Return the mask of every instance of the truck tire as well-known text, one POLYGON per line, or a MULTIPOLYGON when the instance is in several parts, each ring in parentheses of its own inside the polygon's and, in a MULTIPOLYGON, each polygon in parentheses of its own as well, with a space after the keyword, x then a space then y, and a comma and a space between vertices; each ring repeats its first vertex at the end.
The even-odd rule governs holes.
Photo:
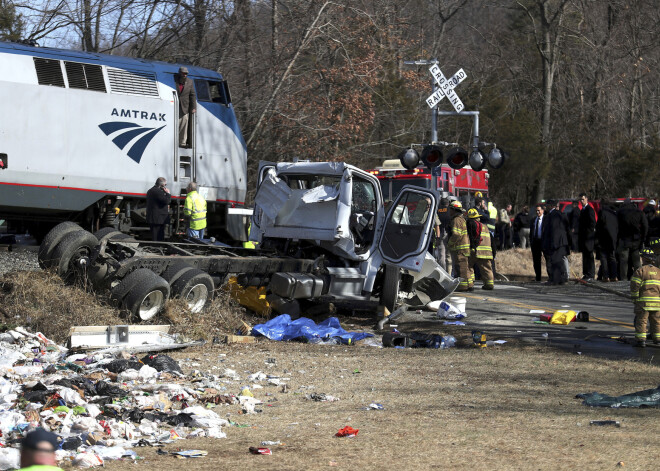
POLYGON ((82 229, 64 235, 53 251, 51 258, 51 266, 55 268, 58 275, 66 282, 71 284, 82 281, 86 279, 87 263, 83 263, 89 256, 94 248, 98 245, 98 241, 94 235, 82 229))
POLYGON ((397 304, 399 288, 400 270, 398 267, 390 265, 385 265, 382 290, 381 289, 380 305, 385 306, 390 312, 394 312, 397 304))
POLYGON ((43 269, 49 268, 53 265, 52 260, 53 251, 65 235, 75 231, 79 231, 83 230, 78 224, 68 221, 66 221, 55 226, 44 238, 38 250, 38 260, 39 266, 43 269))
POLYGON ((182 262, 176 262, 165 269, 165 271, 160 275, 172 286, 184 273, 195 268, 182 262))
POLYGON ((129 235, 117 230, 112 227, 107 227, 101 229, 94 234, 100 242, 110 239, 115 240, 120 240, 131 239, 133 238, 129 235))
POLYGON ((200 313, 212 298, 214 287, 213 281, 210 275, 198 269, 193 268, 184 272, 177 280, 172 283, 172 296, 182 299, 187 305, 190 312, 195 313, 200 313))
POLYGON ((103 284, 107 275, 109 266, 106 262, 101 264, 94 264, 90 266, 87 271, 87 278, 94 288, 96 289, 100 288, 103 284))
MULTIPOLYGON (((130 281, 132 285, 123 299, 122 306, 133 318, 140 320, 148 320, 152 318, 160 312, 164 306, 170 294, 170 286, 165 280, 148 269, 139 269, 134 271, 130 281)), ((126 280, 127 276, 122 282, 126 280)))
POLYGON ((150 270, 143 268, 139 268, 125 275, 115 286, 111 288, 110 297, 112 304, 116 307, 121 307, 124 299, 133 286, 140 281, 143 277, 148 276, 141 273, 146 270, 150 272, 150 270))

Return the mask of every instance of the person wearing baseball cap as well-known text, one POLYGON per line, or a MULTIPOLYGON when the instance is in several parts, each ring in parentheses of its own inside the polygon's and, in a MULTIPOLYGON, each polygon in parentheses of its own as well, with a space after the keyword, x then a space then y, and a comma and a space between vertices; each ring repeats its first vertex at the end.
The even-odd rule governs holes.
POLYGON ((20 458, 21 470, 38 471, 61 471, 61 468, 56 466, 56 460, 55 451, 59 446, 56 435, 41 428, 37 428, 26 435, 21 442, 21 456, 20 458))
POLYGON ((189 128, 189 115, 196 112, 196 105, 197 101, 193 81, 187 77, 189 72, 186 67, 180 67, 177 74, 174 75, 175 81, 175 88, 177 93, 179 104, 179 146, 186 148, 191 147, 188 142, 189 128))

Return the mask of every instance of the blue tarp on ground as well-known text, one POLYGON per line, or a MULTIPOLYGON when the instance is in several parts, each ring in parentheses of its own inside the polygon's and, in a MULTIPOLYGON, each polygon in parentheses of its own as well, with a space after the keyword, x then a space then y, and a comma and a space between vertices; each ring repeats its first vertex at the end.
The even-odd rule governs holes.
POLYGON ((579 394, 575 397, 584 399, 583 403, 588 406, 595 407, 628 408, 647 407, 660 408, 660 385, 658 388, 645 390, 620 396, 615 397, 595 392, 589 393, 579 394))
POLYGON ((283 341, 303 338, 308 340, 337 338, 341 339, 342 343, 351 343, 369 337, 374 335, 363 332, 348 332, 343 329, 336 317, 331 317, 323 321, 317 325, 311 319, 302 317, 293 321, 288 314, 283 314, 272 319, 265 323, 254 326, 252 330, 254 335, 260 334, 272 340, 283 341))

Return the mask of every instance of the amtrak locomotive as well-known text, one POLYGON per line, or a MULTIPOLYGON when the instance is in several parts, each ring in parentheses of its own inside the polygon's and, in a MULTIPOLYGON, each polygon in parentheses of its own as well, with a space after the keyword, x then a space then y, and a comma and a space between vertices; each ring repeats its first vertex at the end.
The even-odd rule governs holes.
POLYGON ((197 112, 190 117, 188 148, 179 147, 178 130, 179 108, 174 76, 180 65, 93 53, 27 46, 23 44, 0 42, 0 99, 4 111, 0 116, 0 219, 5 219, 11 229, 31 231, 38 238, 57 222, 72 219, 93 232, 105 226, 136 234, 147 229, 145 221, 145 194, 158 177, 166 177, 173 198, 170 234, 183 231, 181 215, 186 186, 192 181, 197 182, 200 194, 208 201, 208 234, 223 239, 244 239, 243 217, 247 178, 247 150, 233 108, 227 83, 218 72, 187 65, 197 95, 197 112))

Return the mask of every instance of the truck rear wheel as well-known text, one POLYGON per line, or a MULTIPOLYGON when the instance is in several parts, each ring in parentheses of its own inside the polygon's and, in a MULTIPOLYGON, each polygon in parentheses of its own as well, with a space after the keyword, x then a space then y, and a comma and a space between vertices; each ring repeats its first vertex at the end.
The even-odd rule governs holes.
POLYGON ((150 270, 145 268, 141 268, 136 270, 125 277, 112 291, 111 297, 116 301, 121 297, 121 306, 125 310, 134 318, 141 320, 148 320, 152 318, 160 312, 164 306, 169 296, 170 290, 169 284, 161 277, 157 275, 150 270))
POLYGON ((43 269, 49 268, 53 265, 52 261, 53 251, 65 235, 75 231, 82 231, 83 229, 77 224, 73 222, 67 221, 56 225, 44 238, 38 250, 38 260, 39 266, 43 269))
POLYGON ((397 304, 399 290, 400 270, 397 266, 385 265, 382 290, 381 289, 380 305, 385 306, 390 312, 394 312, 397 304))
POLYGON ((80 229, 66 234, 57 245, 52 252, 51 261, 51 266, 56 268, 57 274, 61 277, 68 283, 77 283, 85 280, 91 251, 98 245, 98 241, 94 235, 84 230, 80 229))
POLYGON ((99 243, 105 240, 110 240, 108 239, 116 240, 120 240, 131 239, 131 236, 115 229, 116 228, 110 227, 105 227, 94 233, 95 237, 99 240, 99 243))
POLYGON ((212 298, 214 287, 213 280, 210 275, 198 269, 193 268, 183 273, 177 280, 172 283, 172 293, 173 297, 179 297, 186 303, 190 312, 195 313, 201 312, 207 304, 212 298))
POLYGON ((182 262, 176 262, 165 269, 165 270, 161 275, 171 286, 185 273, 190 270, 195 269, 191 266, 182 262))

